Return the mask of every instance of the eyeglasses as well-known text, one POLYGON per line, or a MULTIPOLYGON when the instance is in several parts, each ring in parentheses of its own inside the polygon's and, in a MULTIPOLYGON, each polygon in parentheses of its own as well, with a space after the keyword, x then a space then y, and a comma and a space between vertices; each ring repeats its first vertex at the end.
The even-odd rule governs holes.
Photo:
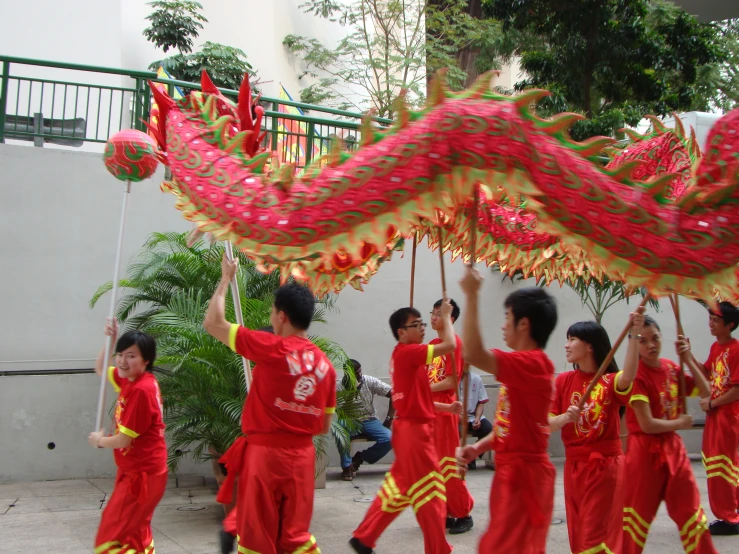
POLYGON ((431 312, 430 313, 431 317, 435 317, 436 318, 441 317, 441 312, 433 311, 431 312))
POLYGON ((427 327, 427 323, 419 321, 417 321, 412 324, 401 327, 401 328, 405 329, 410 328, 416 328, 420 329, 425 328, 427 327))

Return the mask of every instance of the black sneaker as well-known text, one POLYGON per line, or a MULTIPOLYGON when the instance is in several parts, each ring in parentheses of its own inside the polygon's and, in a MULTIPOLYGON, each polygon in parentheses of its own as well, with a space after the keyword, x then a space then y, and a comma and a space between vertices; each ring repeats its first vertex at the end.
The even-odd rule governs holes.
POLYGON ((471 516, 456 519, 454 525, 449 529, 449 533, 453 535, 461 534, 465 533, 469 531, 473 528, 473 520, 471 516))
POLYGON ((342 480, 345 481, 352 481, 354 476, 351 465, 347 466, 347 467, 342 469, 342 480))
POLYGON ((232 554, 235 542, 235 537, 223 529, 219 530, 219 540, 222 554, 232 554))
POLYGON ((452 528, 455 524, 456 523, 456 519, 451 517, 447 517, 446 520, 445 528, 448 530, 452 528))
POLYGON ((371 548, 363 544, 358 538, 352 537, 349 542, 349 544, 356 553, 361 554, 375 554, 375 551, 371 548))
POLYGON ((361 452, 357 452, 352 458, 352 462, 350 467, 351 467, 354 474, 358 472, 359 467, 362 465, 363 461, 361 454, 361 452))
POLYGON ((716 536, 739 535, 739 523, 732 523, 721 520, 714 520, 709 526, 710 534, 716 536))

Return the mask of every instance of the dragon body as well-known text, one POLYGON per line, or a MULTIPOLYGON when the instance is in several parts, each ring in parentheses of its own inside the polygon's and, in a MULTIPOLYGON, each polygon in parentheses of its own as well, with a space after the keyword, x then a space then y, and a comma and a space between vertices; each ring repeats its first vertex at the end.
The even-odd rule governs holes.
POLYGON ((570 140, 565 130, 581 116, 566 113, 546 121, 535 116, 532 106, 544 91, 528 91, 514 98, 491 93, 485 76, 470 90, 456 95, 446 90, 440 78, 432 84, 427 109, 412 113, 399 100, 394 127, 381 132, 364 122, 360 148, 352 154, 336 151, 308 166, 299 179, 292 167, 268 168, 269 152, 259 152, 261 109, 253 105, 247 80, 236 105, 227 99, 204 77, 203 88, 176 103, 160 91, 154 90, 162 115, 154 133, 165 154, 173 179, 165 186, 177 196, 176 206, 202 231, 231 242, 268 270, 278 266, 284 273, 307 281, 319 292, 338 289, 348 283, 359 286, 414 232, 433 236, 441 228, 441 246, 468 258, 469 223, 474 211, 473 195, 478 194, 476 259, 533 272, 538 268, 557 279, 577 272, 611 277, 659 294, 669 291, 704 298, 716 291, 731 297, 738 291, 735 270, 739 255, 739 243, 733 239, 739 227, 737 177, 739 110, 719 120, 709 136, 707 154, 700 159, 664 129, 635 142, 633 150, 618 154, 607 168, 595 159, 613 140, 599 137, 579 144, 570 140), (658 139, 663 150, 642 145, 658 139), (525 209, 507 199, 524 198, 525 209))

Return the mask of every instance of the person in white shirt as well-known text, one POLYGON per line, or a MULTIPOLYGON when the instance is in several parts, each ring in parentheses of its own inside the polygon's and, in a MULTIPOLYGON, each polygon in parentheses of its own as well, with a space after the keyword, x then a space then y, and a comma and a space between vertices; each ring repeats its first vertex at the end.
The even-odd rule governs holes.
MULTIPOLYGON (((492 431, 492 423, 486 418, 483 415, 484 406, 489 400, 488 396, 481 378, 478 374, 469 371, 468 386, 469 395, 468 402, 468 411, 467 415, 468 435, 480 439, 489 435, 492 431)), ((459 398, 463 399, 463 383, 460 381, 459 390, 459 398)), ((476 465, 475 461, 468 464, 468 469, 475 469, 476 465)))
POLYGON ((375 441, 374 445, 362 451, 358 452, 352 457, 350 452, 343 451, 338 443, 337 447, 341 457, 342 479, 348 481, 353 479, 362 463, 374 464, 392 450, 390 429, 395 411, 392 404, 391 391, 390 385, 372 376, 363 376, 361 364, 356 360, 351 359, 346 363, 344 379, 337 381, 337 390, 346 390, 350 387, 347 372, 353 369, 357 383, 361 406, 361 413, 360 418, 361 430, 352 434, 351 439, 364 435, 369 441, 375 441), (374 405, 374 396, 388 397, 389 403, 388 413, 384 423, 379 422, 374 405))

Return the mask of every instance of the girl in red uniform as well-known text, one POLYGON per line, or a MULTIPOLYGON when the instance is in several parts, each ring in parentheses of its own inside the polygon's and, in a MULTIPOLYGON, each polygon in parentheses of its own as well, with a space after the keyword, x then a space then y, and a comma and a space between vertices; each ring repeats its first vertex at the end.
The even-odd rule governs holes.
MULTIPOLYGON (((663 499, 666 503, 668 513, 678 527, 684 550, 698 554, 715 554, 705 515, 700 503, 700 495, 683 442, 675 431, 692 427, 692 416, 680 413, 679 384, 679 369, 672 361, 660 358, 661 334, 658 324, 647 315, 642 328, 632 327, 625 363, 625 371, 631 371, 638 363, 638 373, 634 383, 626 419, 629 432, 625 468, 623 527, 623 554, 638 554, 643 550, 651 524, 663 499)), ((700 372, 685 376, 686 394, 707 396, 709 392, 708 384, 700 372)))
MULTIPOLYGON (((126 332, 116 343, 117 325, 115 321, 106 324, 106 332, 115 344, 115 366, 108 367, 108 377, 115 390, 119 393, 115 413, 116 430, 113 436, 104 436, 103 430, 89 434, 88 443, 97 448, 112 448, 118 470, 113 491, 103 512, 95 543, 95 554, 110 554, 121 552, 128 554, 155 554, 151 525, 151 520, 155 509, 164 494, 168 477, 166 448, 161 397, 157 381, 151 372, 156 355, 156 346, 153 338, 139 331, 126 332)), ((104 367, 104 351, 100 352, 96 364, 96 372, 101 375, 104 367)))
MULTIPOLYGON (((616 363, 612 362, 591 393, 581 413, 579 406, 582 396, 611 349, 611 344, 605 328, 593 321, 574 323, 568 330, 565 348, 567 361, 576 369, 557 375, 552 413, 549 418, 550 430, 555 431, 561 428, 566 458, 564 473, 565 497, 570 548, 573 554, 622 552, 623 470, 624 460, 620 437, 620 408, 627 403, 637 369, 635 363, 626 371, 618 371, 616 363)), ((633 324, 641 328, 644 316, 641 307, 639 312, 631 315, 633 324)))

